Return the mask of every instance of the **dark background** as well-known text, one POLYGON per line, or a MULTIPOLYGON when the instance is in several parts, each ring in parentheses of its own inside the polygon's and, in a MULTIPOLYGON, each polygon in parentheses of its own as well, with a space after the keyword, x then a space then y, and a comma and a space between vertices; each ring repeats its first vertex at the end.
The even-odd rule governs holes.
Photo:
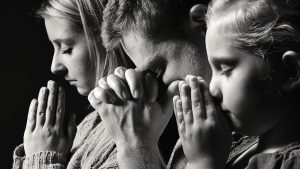
MULTIPOLYGON (((52 46, 48 40, 46 32, 43 23, 34 17, 34 10, 38 5, 40 0, 13 0, 1 2, 0 19, 1 27, 0 45, 1 49, 0 62, 0 93, 1 97, 0 104, 1 112, 0 121, 1 158, 0 169, 12 168, 13 151, 15 147, 23 142, 23 136, 25 127, 29 104, 32 99, 37 97, 40 87, 45 86, 49 79, 55 80, 66 89, 66 109, 67 113, 76 113, 77 117, 77 125, 88 112, 88 103, 86 98, 79 95, 74 87, 69 86, 63 79, 51 74, 50 68, 53 50, 52 46)), ((163 154, 170 154, 177 137, 177 132, 176 125, 173 118, 173 123, 169 124, 167 132, 162 136, 161 140, 163 140, 160 145, 163 154)), ((165 159, 168 159, 168 155, 165 155, 165 159)))
POLYGON ((32 98, 37 98, 40 87, 45 86, 49 79, 58 81, 60 85, 65 86, 66 92, 66 104, 67 113, 77 113, 77 121, 80 121, 87 111, 88 103, 86 99, 78 94, 75 88, 71 87, 67 84, 62 79, 51 74, 50 69, 53 49, 48 39, 43 23, 39 21, 32 15, 32 11, 38 3, 38 1, 30 0, 13 0, 1 2, 0 24, 1 30, 0 42, 1 49, 0 58, 0 94, 1 99, 0 103, 1 113, 0 119, 1 119, 0 133, 1 147, 1 158, 0 169, 11 168, 12 164, 13 151, 15 147, 23 142, 23 137, 29 104, 32 98))

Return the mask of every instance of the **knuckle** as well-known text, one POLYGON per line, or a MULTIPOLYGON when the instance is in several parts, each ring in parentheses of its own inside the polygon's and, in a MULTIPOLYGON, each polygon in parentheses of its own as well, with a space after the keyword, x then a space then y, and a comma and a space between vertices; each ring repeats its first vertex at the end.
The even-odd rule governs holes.
POLYGON ((52 131, 49 127, 44 127, 42 131, 43 135, 43 136, 48 137, 52 136, 53 132, 52 131))
POLYGON ((53 112, 54 108, 51 104, 49 107, 48 105, 48 110, 49 112, 53 112))
POLYGON ((112 80, 117 76, 113 74, 111 74, 107 76, 107 81, 111 81, 112 80))
POLYGON ((105 84, 107 79, 107 75, 106 77, 103 77, 99 79, 98 83, 101 84, 105 84))
POLYGON ((57 113, 58 115, 62 115, 63 111, 64 110, 60 107, 57 108, 57 113))
POLYGON ((206 121, 207 126, 211 128, 215 128, 217 126, 217 122, 215 120, 211 119, 207 119, 207 123, 206 121))
POLYGON ((121 66, 119 67, 117 67, 114 72, 115 74, 122 75, 124 74, 124 71, 123 71, 125 68, 121 66))
POLYGON ((41 110, 38 112, 39 117, 40 116, 41 116, 45 114, 45 112, 41 110))
POLYGON ((201 107, 201 105, 200 100, 194 100, 192 104, 193 104, 193 105, 196 109, 200 109, 201 107))

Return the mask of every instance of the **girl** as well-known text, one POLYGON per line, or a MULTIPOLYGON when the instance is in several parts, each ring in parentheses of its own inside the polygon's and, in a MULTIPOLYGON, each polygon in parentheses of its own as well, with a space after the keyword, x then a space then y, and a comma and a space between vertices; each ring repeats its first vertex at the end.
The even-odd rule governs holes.
MULTIPOLYGON (((112 168, 118 166, 115 158, 116 151, 115 146, 105 131, 100 118, 97 112, 90 113, 79 125, 76 133, 74 116, 72 116, 68 124, 64 124, 65 109, 64 90, 53 81, 49 81, 47 87, 42 87, 39 93, 38 99, 33 99, 30 105, 26 127, 24 135, 24 144, 17 147, 14 153, 14 159, 13 168, 108 168, 112 168), (65 131, 63 127, 68 126, 65 131)), ((111 56, 106 55, 100 36, 101 32, 102 12, 107 0, 47 0, 42 5, 37 14, 44 19, 47 32, 49 39, 54 47, 54 52, 51 70, 54 74, 58 74, 63 75, 70 84, 75 86, 81 95, 87 96, 94 87, 99 78, 111 72, 115 67, 125 64, 125 59, 119 55, 115 58, 113 54, 117 55, 118 51, 114 51, 111 56)))
POLYGON ((256 169, 261 168, 270 169, 274 168, 289 169, 300 168, 300 158, 299 109, 298 100, 300 96, 299 90, 300 80, 300 59, 299 55, 300 43, 299 38, 300 4, 299 0, 246 0, 242 1, 236 0, 216 0, 210 5, 207 15, 207 25, 206 44, 208 57, 213 73, 209 88, 202 79, 191 76, 187 76, 184 82, 179 83, 180 97, 175 95, 173 102, 178 125, 178 129, 189 168, 229 168, 234 169, 239 168, 256 169), (230 130, 236 131, 244 135, 253 136, 258 136, 258 140, 252 137, 245 137, 238 142, 232 144, 230 130), (215 105, 215 101, 220 106, 215 105))

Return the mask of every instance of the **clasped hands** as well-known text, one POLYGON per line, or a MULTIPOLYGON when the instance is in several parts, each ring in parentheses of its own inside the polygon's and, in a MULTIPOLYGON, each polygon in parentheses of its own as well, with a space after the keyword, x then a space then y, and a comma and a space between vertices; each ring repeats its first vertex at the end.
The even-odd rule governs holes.
POLYGON ((131 147, 148 146, 156 147, 159 138, 166 126, 172 114, 172 111, 164 112, 161 106, 157 101, 158 93, 158 84, 156 79, 152 74, 139 71, 132 69, 127 69, 123 67, 119 67, 115 69, 114 73, 100 79, 97 87, 90 93, 88 98, 91 104, 99 113, 108 132, 118 147, 131 147))

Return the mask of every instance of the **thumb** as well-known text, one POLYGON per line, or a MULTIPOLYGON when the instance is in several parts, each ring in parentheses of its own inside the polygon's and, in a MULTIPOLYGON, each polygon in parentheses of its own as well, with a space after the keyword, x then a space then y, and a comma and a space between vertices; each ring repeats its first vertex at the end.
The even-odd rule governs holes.
POLYGON ((94 93, 95 89, 91 91, 88 96, 88 100, 93 108, 96 109, 98 105, 99 103, 100 105, 101 101, 95 97, 94 93))

